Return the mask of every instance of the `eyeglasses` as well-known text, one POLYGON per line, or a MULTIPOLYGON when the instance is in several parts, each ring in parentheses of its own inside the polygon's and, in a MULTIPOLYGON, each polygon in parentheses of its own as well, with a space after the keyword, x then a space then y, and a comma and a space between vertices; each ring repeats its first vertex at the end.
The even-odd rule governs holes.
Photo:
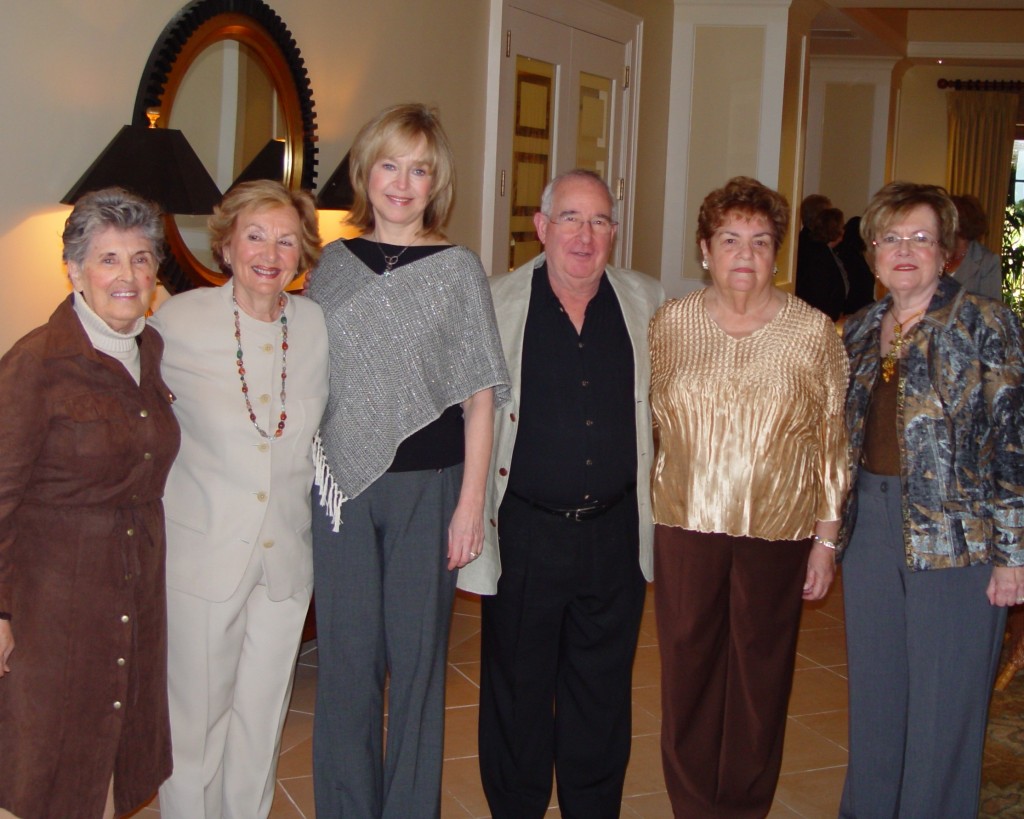
POLYGON ((577 214, 569 213, 553 217, 545 215, 549 222, 560 226, 568 233, 574 234, 580 232, 585 224, 589 224, 593 233, 597 235, 608 235, 618 223, 606 217, 594 217, 588 220, 577 214))
POLYGON ((931 248, 937 244, 937 241, 921 231, 910 236, 901 236, 894 234, 887 234, 879 239, 872 242, 875 247, 890 251, 894 251, 902 247, 904 242, 909 242, 911 247, 918 250, 923 250, 931 248))

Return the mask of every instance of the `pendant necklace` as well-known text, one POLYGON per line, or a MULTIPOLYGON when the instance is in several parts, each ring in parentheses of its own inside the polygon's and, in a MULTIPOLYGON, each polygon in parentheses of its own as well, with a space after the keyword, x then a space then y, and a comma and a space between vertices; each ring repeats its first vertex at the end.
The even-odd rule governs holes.
POLYGON ((390 255, 385 252, 379 240, 375 237, 378 235, 374 231, 374 240, 378 247, 381 253, 385 263, 385 269, 381 275, 389 276, 397 264, 400 258, 412 245, 407 245, 400 251, 396 254, 390 255))
POLYGON ((881 373, 884 381, 888 383, 891 379, 895 369, 897 359, 901 350, 906 344, 907 338, 902 335, 903 325, 912 322, 923 315, 925 311, 923 310, 911 316, 903 322, 896 320, 895 309, 891 308, 894 321, 893 339, 891 343, 890 350, 883 359, 881 367, 881 373))
POLYGON ((255 428, 262 438, 271 441, 282 436, 286 425, 287 416, 285 411, 287 366, 286 361, 288 346, 288 330, 285 309, 286 301, 284 295, 280 297, 279 305, 281 309, 280 319, 282 339, 281 345, 282 357, 281 384, 280 398, 281 402, 281 410, 276 430, 271 433, 264 431, 259 425, 250 400, 242 349, 239 308, 234 296, 232 294, 235 334, 237 346, 236 361, 241 384, 241 389, 250 420, 255 428))

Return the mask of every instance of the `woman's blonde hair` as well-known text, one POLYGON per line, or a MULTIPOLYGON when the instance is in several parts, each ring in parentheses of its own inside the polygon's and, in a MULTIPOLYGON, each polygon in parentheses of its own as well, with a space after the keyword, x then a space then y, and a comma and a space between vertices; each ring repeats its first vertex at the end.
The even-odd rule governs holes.
POLYGON ((412 150, 422 138, 425 143, 425 161, 432 178, 429 200, 423 215, 422 235, 439 234, 449 215, 454 194, 454 162, 449 142, 435 111, 418 102, 393 106, 383 110, 360 130, 350 151, 350 176, 354 193, 354 204, 346 222, 366 232, 372 231, 375 225, 374 213, 368 195, 369 176, 374 163, 386 155, 400 155, 412 150))

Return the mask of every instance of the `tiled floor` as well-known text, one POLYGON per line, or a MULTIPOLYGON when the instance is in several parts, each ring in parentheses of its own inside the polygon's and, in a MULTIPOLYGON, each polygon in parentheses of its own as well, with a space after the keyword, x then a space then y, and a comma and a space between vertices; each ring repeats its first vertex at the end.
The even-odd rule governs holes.
MULTIPOLYGON (((836 817, 846 762, 846 666, 841 586, 839 581, 822 603, 804 605, 780 783, 770 818, 797 817, 812 819, 836 817)), ((480 606, 477 597, 459 595, 456 601, 450 638, 442 819, 464 819, 489 816, 477 770, 476 737, 479 667, 480 606)), ((662 777, 659 744, 660 701, 659 662, 652 593, 648 591, 634 671, 633 718, 634 737, 622 808, 623 819, 672 819, 662 777)), ((316 674, 316 649, 314 643, 303 646, 291 706, 284 733, 272 819, 314 819, 311 772, 311 737, 316 674)), ((160 813, 156 802, 136 815, 136 819, 152 819, 160 813)), ((554 806, 547 812, 553 817, 560 815, 554 806)))

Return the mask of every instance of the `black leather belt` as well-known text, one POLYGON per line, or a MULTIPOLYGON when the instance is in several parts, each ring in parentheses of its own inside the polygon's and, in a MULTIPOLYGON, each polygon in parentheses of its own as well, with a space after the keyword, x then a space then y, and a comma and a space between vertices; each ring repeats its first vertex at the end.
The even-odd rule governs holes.
POLYGON ((595 501, 579 507, 572 507, 554 506, 541 503, 523 496, 511 490, 506 490, 507 494, 528 505, 543 512, 575 522, 581 522, 594 519, 604 514, 614 507, 626 497, 636 490, 635 482, 615 495, 603 501, 595 501))

